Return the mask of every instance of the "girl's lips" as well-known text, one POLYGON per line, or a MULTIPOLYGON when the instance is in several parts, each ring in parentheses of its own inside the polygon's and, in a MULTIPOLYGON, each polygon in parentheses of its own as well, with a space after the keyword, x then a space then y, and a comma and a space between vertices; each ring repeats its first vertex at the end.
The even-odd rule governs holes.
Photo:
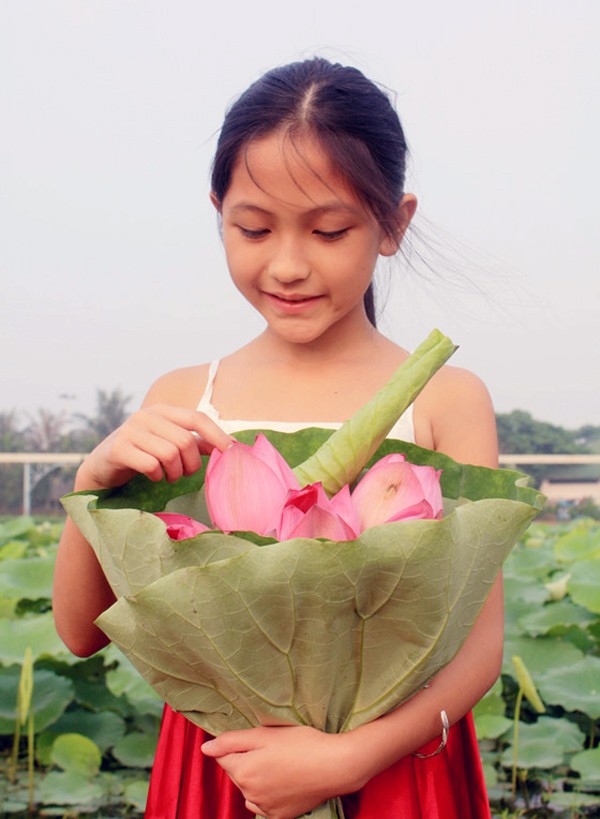
POLYGON ((322 298, 320 295, 282 294, 266 292, 265 295, 274 305, 278 309, 293 313, 300 312, 322 298))

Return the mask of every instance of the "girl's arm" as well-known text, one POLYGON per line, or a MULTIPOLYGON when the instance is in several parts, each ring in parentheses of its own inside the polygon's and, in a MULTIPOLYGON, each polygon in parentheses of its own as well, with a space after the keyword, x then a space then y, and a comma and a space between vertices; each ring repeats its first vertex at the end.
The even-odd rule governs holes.
MULTIPOLYGON (((149 392, 141 409, 135 413, 119 428, 98 445, 83 462, 78 470, 74 487, 75 491, 116 487, 123 484, 138 472, 154 480, 167 479, 173 481, 184 475, 193 474, 200 466, 202 453, 208 452, 215 446, 224 450, 232 440, 205 415, 185 407, 161 402, 169 399, 181 402, 187 399, 182 376, 175 373, 160 379, 149 392)), ((78 656, 90 656, 110 642, 93 621, 114 602, 115 598, 92 549, 71 520, 67 519, 59 545, 54 576, 53 611, 57 631, 69 649, 78 656)))
MULTIPOLYGON (((328 798, 357 790, 378 773, 433 739, 441 739, 440 711, 445 709, 451 725, 466 714, 492 686, 501 669, 503 634, 503 606, 502 581, 499 575, 472 630, 455 658, 437 675, 430 685, 397 709, 381 718, 344 734, 326 734, 307 727, 261 728, 226 733, 202 747, 205 753, 216 758, 244 793, 249 809, 270 819, 290 819, 308 811, 328 798)), ((459 461, 497 467, 497 449, 493 408, 483 385, 472 374, 446 367, 423 393, 417 415, 425 419, 418 440, 431 439, 431 447, 444 452, 459 461)))

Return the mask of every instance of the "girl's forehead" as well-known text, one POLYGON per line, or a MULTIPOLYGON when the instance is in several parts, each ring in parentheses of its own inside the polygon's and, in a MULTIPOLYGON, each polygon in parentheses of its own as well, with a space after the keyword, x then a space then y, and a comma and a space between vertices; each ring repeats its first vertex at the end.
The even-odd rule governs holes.
POLYGON ((225 198, 230 200, 265 197, 300 207, 328 206, 335 202, 363 210, 359 199, 345 178, 334 166, 327 154, 316 140, 307 135, 292 138, 284 131, 275 133, 250 141, 241 152, 234 166, 229 187, 225 198))

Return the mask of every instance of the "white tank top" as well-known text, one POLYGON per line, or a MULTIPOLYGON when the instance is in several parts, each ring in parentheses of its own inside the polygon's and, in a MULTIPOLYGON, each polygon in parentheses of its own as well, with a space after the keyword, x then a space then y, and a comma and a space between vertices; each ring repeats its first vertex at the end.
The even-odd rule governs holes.
MULTIPOLYGON (((220 361, 216 360, 210 363, 207 383, 199 402, 197 408, 218 424, 226 433, 231 434, 248 429, 267 429, 279 432, 294 432, 304 428, 315 427, 327 429, 338 429, 342 423, 312 421, 300 422, 265 421, 253 420, 231 420, 222 418, 212 402, 213 387, 220 361)), ((386 437, 411 443, 415 443, 413 415, 413 404, 409 407, 392 428, 386 437)))

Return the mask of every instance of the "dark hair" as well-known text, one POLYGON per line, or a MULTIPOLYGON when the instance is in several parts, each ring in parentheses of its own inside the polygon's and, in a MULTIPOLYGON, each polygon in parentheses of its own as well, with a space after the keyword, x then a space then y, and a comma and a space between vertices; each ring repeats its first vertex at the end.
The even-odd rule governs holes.
MULTIPOLYGON (((222 202, 230 184, 234 166, 241 153, 250 142, 282 128, 286 129, 288 138, 309 131, 318 141, 329 158, 388 235, 397 236, 397 207, 404 193, 407 146, 399 118, 387 95, 357 69, 332 63, 322 58, 314 58, 272 69, 251 85, 227 111, 220 135, 212 167, 211 186, 218 201, 222 202)), ((372 284, 365 294, 365 306, 370 322, 375 325, 374 295, 372 284)))

